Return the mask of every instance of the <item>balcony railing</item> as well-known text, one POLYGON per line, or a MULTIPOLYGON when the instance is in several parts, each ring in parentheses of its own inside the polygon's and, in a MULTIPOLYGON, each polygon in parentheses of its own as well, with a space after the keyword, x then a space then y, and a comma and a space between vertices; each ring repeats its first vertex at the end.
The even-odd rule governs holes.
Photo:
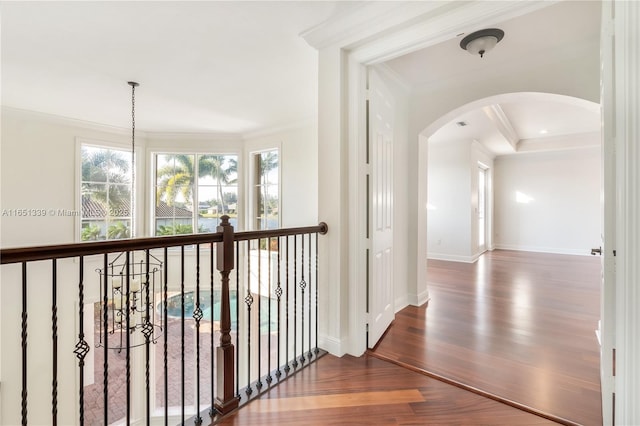
POLYGON ((225 215, 217 233, 123 240, 0 250, 2 277, 0 289, 0 363, 0 424, 211 424, 285 379, 326 353, 318 348, 318 237, 327 232, 327 225, 236 233, 225 215))

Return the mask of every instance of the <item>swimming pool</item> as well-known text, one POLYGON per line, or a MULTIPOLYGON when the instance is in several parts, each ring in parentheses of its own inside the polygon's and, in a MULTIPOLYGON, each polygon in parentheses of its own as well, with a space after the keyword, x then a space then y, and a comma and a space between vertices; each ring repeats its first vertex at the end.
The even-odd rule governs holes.
MULTIPOLYGON (((200 290, 200 307, 203 313, 203 320, 208 321, 220 321, 220 315, 221 303, 220 305, 221 294, 221 290, 214 290, 214 300, 213 309, 211 306, 211 292, 208 290, 200 290)), ((269 305, 271 312, 271 331, 276 331, 278 323, 277 314, 277 301, 261 295, 260 318, 261 332, 269 332, 269 305)), ((168 298, 167 303, 167 312, 169 317, 175 317, 180 318, 181 314, 181 295, 177 294, 168 298)), ((195 307, 195 292, 184 292, 184 306, 185 318, 192 318, 195 307)), ((235 290, 230 290, 230 303, 232 330, 237 328, 237 299, 235 290)), ((257 299, 254 299, 252 309, 258 309, 257 299)), ((162 303, 159 308, 162 312, 162 303)), ((247 305, 243 303, 245 310, 247 305)))

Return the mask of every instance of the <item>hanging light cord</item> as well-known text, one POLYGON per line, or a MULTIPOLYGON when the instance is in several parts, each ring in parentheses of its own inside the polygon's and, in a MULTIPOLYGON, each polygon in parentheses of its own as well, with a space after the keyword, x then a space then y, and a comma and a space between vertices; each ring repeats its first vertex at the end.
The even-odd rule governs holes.
POLYGON ((132 170, 131 193, 131 204, 130 208, 131 218, 131 233, 130 237, 133 238, 135 237, 135 208, 134 210, 135 202, 135 88, 140 84, 136 82, 131 81, 127 83, 132 87, 132 170))

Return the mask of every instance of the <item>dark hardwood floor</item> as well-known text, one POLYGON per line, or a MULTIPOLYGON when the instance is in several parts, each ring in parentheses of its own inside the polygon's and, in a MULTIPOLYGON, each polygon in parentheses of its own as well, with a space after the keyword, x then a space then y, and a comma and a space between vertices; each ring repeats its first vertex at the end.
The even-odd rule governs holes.
POLYGON ((549 425, 556 423, 461 389, 412 371, 367 355, 357 358, 347 356, 340 358, 327 355, 313 364, 218 423, 222 425, 431 425, 549 425))
POLYGON ((428 306, 406 308, 398 313, 394 322, 372 354, 378 357, 495 395, 568 421, 586 425, 602 424, 599 369, 599 346, 594 332, 599 316, 599 297, 600 263, 597 257, 544 254, 496 250, 485 254, 474 264, 429 260, 428 265, 428 285, 430 296, 428 306))
POLYGON ((601 413, 599 369, 599 347, 594 333, 599 315, 599 259, 594 257, 553 255, 506 251, 494 251, 486 254, 475 264, 429 261, 428 270, 430 301, 428 305, 403 309, 376 348, 360 358, 326 356, 220 422, 224 425, 544 425, 554 423, 594 425, 602 424, 601 413))

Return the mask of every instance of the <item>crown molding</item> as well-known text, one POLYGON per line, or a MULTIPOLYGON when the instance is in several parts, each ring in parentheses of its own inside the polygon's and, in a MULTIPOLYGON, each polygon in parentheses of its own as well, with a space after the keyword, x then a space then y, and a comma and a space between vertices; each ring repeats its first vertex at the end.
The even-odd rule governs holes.
MULTIPOLYGON (((244 142, 245 140, 271 136, 280 133, 315 126, 317 122, 313 119, 306 119, 285 125, 268 128, 242 134, 238 133, 216 132, 166 132, 144 131, 136 129, 136 136, 146 140, 167 141, 173 140, 190 141, 231 142, 244 142)), ((2 114, 13 114, 25 116, 30 116, 36 119, 54 124, 85 129, 120 136, 125 136, 129 137, 131 134, 131 128, 125 128, 92 122, 61 116, 29 110, 6 106, 2 106, 2 114)))
POLYGON ((589 132, 559 135, 537 138, 521 139, 518 144, 517 151, 513 154, 507 154, 506 156, 522 154, 532 154, 575 149, 600 148, 602 141, 602 137, 599 131, 589 132))
POLYGON ((213 141, 236 142, 243 142, 243 136, 238 133, 214 132, 146 132, 146 135, 149 140, 174 140, 197 141, 213 141))
MULTIPOLYGON (((79 128, 121 136, 131 136, 131 128, 126 128, 108 125, 71 118, 52 114, 6 106, 2 106, 2 114, 13 114, 32 117, 41 121, 59 125, 79 128)), ((210 141, 218 141, 241 142, 244 140, 242 134, 236 133, 210 132, 200 132, 196 133, 184 132, 156 132, 142 131, 136 128, 136 136, 144 139, 165 140, 210 141)))
POLYGON ((520 139, 510 120, 508 118, 499 104, 492 104, 481 108, 487 117, 494 125, 498 131, 514 150, 517 150, 520 139))
POLYGON ((245 133, 242 136, 244 140, 256 139, 258 138, 267 137, 283 133, 285 132, 298 130, 317 126, 317 120, 309 118, 309 119, 302 120, 285 125, 272 127, 268 128, 245 133))
POLYGON ((369 65, 390 60, 442 42, 456 37, 461 34, 465 34, 479 30, 492 23, 504 21, 559 3, 555 0, 547 1, 504 1, 490 2, 479 0, 469 2, 433 2, 440 7, 432 7, 422 13, 395 26, 392 31, 382 32, 374 39, 363 43, 352 51, 356 61, 369 65))
POLYGON ((442 6, 443 2, 410 2, 404 1, 392 2, 369 1, 359 3, 337 15, 299 34, 309 45, 319 50, 331 46, 337 46, 342 47, 359 43, 368 38, 418 17, 425 13, 442 6))
POLYGON ((481 29, 488 22, 497 22, 516 17, 555 4, 558 0, 542 1, 507 1, 491 2, 477 0, 469 2, 458 1, 450 2, 431 1, 367 2, 357 5, 341 14, 299 34, 308 44, 319 50, 332 46, 353 51, 356 61, 367 64, 380 63, 455 37, 461 33, 466 33, 481 29))
MULTIPOLYGON (((95 131, 118 135, 131 135, 131 128, 126 128, 109 125, 66 117, 52 114, 2 105, 2 114, 14 114, 18 115, 29 116, 42 121, 54 124, 80 128, 95 131)), ((146 137, 146 133, 136 129, 136 135, 143 137, 146 137)))

